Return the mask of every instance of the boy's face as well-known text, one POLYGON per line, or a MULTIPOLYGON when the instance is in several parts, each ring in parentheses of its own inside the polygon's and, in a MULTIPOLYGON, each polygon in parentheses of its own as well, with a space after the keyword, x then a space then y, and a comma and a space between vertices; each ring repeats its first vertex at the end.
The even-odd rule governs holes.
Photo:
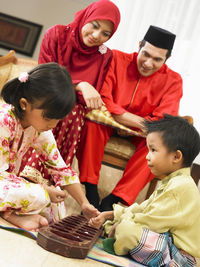
POLYGON ((148 165, 152 173, 158 178, 162 179, 174 171, 175 171, 174 166, 174 159, 176 152, 169 152, 167 147, 163 144, 162 139, 161 133, 157 132, 153 132, 153 133, 148 134, 146 139, 149 152, 146 157, 148 165))

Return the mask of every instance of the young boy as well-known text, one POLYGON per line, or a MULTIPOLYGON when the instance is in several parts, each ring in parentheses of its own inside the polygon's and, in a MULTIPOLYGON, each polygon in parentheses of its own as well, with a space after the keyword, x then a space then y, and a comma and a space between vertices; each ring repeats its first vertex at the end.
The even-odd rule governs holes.
POLYGON ((135 203, 129 207, 125 208, 115 203, 114 210, 100 213, 97 217, 90 220, 90 225, 98 228, 107 220, 108 220, 104 225, 105 231, 109 238, 104 240, 104 247, 108 252, 112 251, 118 255, 125 255, 129 253, 134 259, 148 266, 165 266, 171 262, 175 262, 181 266, 195 266, 195 259, 192 257, 200 257, 200 232, 199 228, 200 218, 200 194, 196 185, 190 175, 190 167, 193 161, 200 151, 200 136, 196 129, 184 119, 180 117, 168 115, 164 115, 164 118, 157 121, 145 121, 144 124, 147 134, 146 141, 149 152, 146 158, 152 173, 162 181, 159 188, 151 195, 149 199, 140 204, 135 203), (151 265, 152 261, 157 263, 157 265, 151 265))

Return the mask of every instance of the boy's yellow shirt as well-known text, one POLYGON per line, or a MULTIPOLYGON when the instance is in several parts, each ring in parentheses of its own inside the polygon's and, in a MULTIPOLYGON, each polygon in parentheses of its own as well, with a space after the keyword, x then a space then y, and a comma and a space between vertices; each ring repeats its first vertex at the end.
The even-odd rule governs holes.
POLYGON ((200 215, 200 193, 190 174, 190 168, 183 168, 172 173, 161 181, 159 188, 153 193, 149 199, 139 204, 135 203, 128 208, 124 208, 118 205, 114 205, 114 221, 109 221, 105 223, 105 229, 108 234, 111 227, 115 222, 120 222, 116 229, 115 236, 116 241, 114 245, 115 253, 119 255, 125 255, 138 244, 142 234, 143 228, 147 228, 158 233, 163 233, 168 231, 172 234, 175 246, 179 249, 183 250, 195 257, 200 257, 200 233, 199 229, 200 215))

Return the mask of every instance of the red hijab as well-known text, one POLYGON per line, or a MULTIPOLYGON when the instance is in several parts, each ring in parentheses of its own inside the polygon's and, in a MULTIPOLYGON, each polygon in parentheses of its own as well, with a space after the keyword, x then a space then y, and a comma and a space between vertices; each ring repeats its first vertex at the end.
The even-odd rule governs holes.
POLYGON ((108 20, 112 22, 113 24, 113 31, 110 37, 114 34, 117 29, 118 26, 120 21, 120 14, 118 9, 114 3, 108 0, 100 0, 90 5, 86 8, 85 9, 80 11, 75 14, 75 20, 70 24, 69 25, 71 29, 71 41, 73 42, 73 46, 77 48, 81 52, 90 54, 91 53, 98 50, 98 47, 88 47, 83 44, 82 39, 81 30, 83 26, 89 22, 96 20, 108 20))
POLYGON ((40 51, 39 59, 39 63, 53 62, 57 62, 61 65, 66 66, 74 82, 82 81, 86 81, 93 85, 98 90, 100 90, 102 84, 112 57, 112 52, 108 47, 106 53, 99 52, 99 46, 89 47, 85 46, 82 41, 81 32, 82 27, 90 21, 99 20, 110 20, 113 24, 113 31, 111 37, 117 29, 120 19, 120 13, 118 7, 112 2, 108 0, 99 0, 86 8, 76 13, 74 21, 66 26, 64 25, 57 25, 47 30, 43 39, 40 51))

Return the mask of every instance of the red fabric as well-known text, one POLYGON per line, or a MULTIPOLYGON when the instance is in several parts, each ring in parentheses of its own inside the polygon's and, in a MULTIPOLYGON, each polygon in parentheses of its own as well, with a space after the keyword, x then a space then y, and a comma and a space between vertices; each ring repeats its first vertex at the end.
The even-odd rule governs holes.
POLYGON ((121 114, 127 111, 148 119, 158 118, 163 116, 163 113, 167 113, 173 115, 178 115, 179 105, 183 93, 182 88, 182 79, 180 75, 169 68, 164 64, 159 71, 150 76, 146 77, 140 75, 137 69, 137 53, 127 54, 113 49, 113 58, 105 81, 102 88, 101 93, 102 98, 110 112, 114 114, 121 114))
MULTIPOLYGON (((81 81, 86 81, 95 87, 97 91, 99 91, 105 78, 112 56, 112 52, 108 47, 106 53, 102 54, 98 51, 99 47, 88 47, 83 44, 80 33, 83 26, 87 23, 94 20, 110 20, 113 24, 112 36, 117 28, 120 21, 120 14, 116 5, 112 2, 108 0, 100 0, 90 5, 86 8, 76 13, 74 21, 67 25, 57 25, 47 30, 42 41, 38 63, 56 62, 66 67, 70 74, 74 83, 77 83, 81 81)), ((73 110, 64 119, 59 122, 57 126, 53 131, 61 155, 67 164, 71 164, 79 142, 82 127, 84 123, 84 119, 86 110, 84 106, 85 104, 83 98, 79 94, 79 101, 81 104, 77 103, 73 110)), ((30 154, 29 152, 24 158, 22 169, 25 165, 34 166, 46 176, 45 168, 41 167, 41 163, 37 159, 36 154, 34 152, 29 159, 30 154), (29 161, 26 162, 28 157, 29 161)))
MULTIPOLYGON (((57 125, 53 130, 53 133, 57 143, 58 148, 62 157, 67 165, 71 164, 73 160, 75 154, 80 140, 80 135, 83 125, 84 125, 86 109, 82 104, 76 104, 72 111, 62 120, 59 121, 57 125)), ((21 164, 19 173, 23 170, 26 165, 33 167, 41 172, 42 176, 50 180, 51 178, 48 173, 48 170, 39 159, 36 152, 31 147, 24 156, 21 164)))
POLYGON ((56 140, 59 151, 66 164, 71 164, 73 160, 75 154, 79 143, 80 141, 80 134, 85 121, 85 116, 86 110, 84 106, 80 104, 76 104, 72 111, 67 115, 64 119, 60 120, 56 127, 53 129, 53 133, 56 140))
MULTIPOLYGON (((78 160, 79 168, 79 178, 81 182, 88 182, 94 184, 98 184, 99 178, 99 174, 101 167, 105 144, 106 144, 110 136, 113 134, 114 130, 110 127, 94 123, 95 122, 86 121, 81 134, 81 139, 76 155, 78 160)), ((148 182, 152 180, 155 176, 151 174, 150 170, 146 162, 146 156, 148 150, 146 146, 146 139, 137 137, 131 138, 136 148, 134 155, 130 158, 122 177, 112 192, 115 195, 119 197, 125 201, 128 205, 132 205, 139 193, 148 182)))
MULTIPOLYGON (((138 72, 136 63, 137 53, 128 54, 114 50, 113 58, 101 91, 102 98, 110 112, 114 114, 121 114, 127 111, 138 115, 145 118, 156 119, 163 116, 163 113, 178 115, 179 104, 182 96, 182 80, 179 74, 171 70, 165 64, 159 71, 148 77, 141 77, 138 72), (136 84, 137 88, 135 93, 136 84), (134 91, 135 94, 133 98, 134 91)), ((98 184, 99 177, 99 173, 104 152, 104 148, 109 138, 113 133, 113 129, 107 126, 101 125, 88 121, 84 125, 82 132, 81 141, 77 152, 77 156, 79 164, 80 178, 80 182, 89 182, 94 184, 98 184)), ((147 164, 146 157, 148 151, 146 145, 146 138, 133 137, 132 140, 136 147, 136 151, 129 161, 121 179, 111 193, 123 199, 129 206, 133 203, 140 192, 146 184, 154 178, 147 164)))
POLYGON ((39 63, 56 62, 66 67, 70 74, 74 83, 82 81, 86 81, 93 85, 99 92, 105 77, 112 55, 111 49, 107 49, 107 53, 102 54, 98 51, 99 47, 98 46, 92 47, 88 47, 83 44, 80 33, 82 27, 87 23, 94 20, 110 20, 114 24, 112 35, 113 35, 117 28, 120 21, 120 14, 116 5, 110 1, 106 0, 100 0, 88 6, 87 8, 76 13, 74 21, 67 25, 57 25, 47 30, 45 34, 41 45, 39 59, 39 63))

